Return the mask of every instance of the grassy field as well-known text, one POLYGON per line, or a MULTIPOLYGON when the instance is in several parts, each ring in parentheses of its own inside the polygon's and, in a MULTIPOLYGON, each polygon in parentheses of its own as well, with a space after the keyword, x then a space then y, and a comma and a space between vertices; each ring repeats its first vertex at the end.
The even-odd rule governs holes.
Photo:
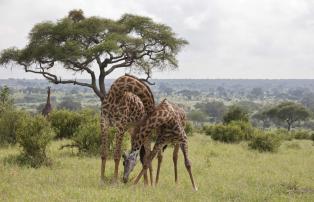
MULTIPOLYGON (((161 176, 159 186, 152 188, 145 188, 142 184, 135 186, 131 183, 127 184, 120 183, 112 185, 109 180, 113 174, 113 160, 109 161, 107 168, 108 181, 105 187, 99 187, 99 169, 100 159, 96 157, 78 157, 73 149, 58 150, 63 141, 53 142, 49 148, 49 155, 53 161, 52 166, 36 169, 21 167, 9 162, 19 151, 17 147, 5 148, 0 149, 0 201, 314 201, 314 147, 312 141, 296 141, 284 142, 277 154, 259 153, 248 149, 247 143, 233 145, 218 143, 203 135, 195 134, 190 140, 190 154, 193 171, 199 191, 194 193, 184 166, 182 153, 179 157, 179 183, 176 187, 174 183, 172 160, 172 148, 167 149, 164 156, 164 160, 161 170, 161 176)), ((138 163, 137 169, 133 172, 133 176, 138 173, 140 167, 138 163)), ((122 173, 122 163, 119 169, 122 173)))

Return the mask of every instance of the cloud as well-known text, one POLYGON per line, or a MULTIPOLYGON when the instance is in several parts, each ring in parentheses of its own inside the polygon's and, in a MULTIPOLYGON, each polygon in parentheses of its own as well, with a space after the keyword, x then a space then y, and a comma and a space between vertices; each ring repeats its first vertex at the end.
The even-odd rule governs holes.
MULTIPOLYGON (((128 1, 120 0, 111 1, 89 0, 69 0, 65 1, 57 0, 53 1, 47 0, 26 0, 22 1, 14 0, 0 0, 0 50, 14 45, 22 48, 26 44, 27 34, 35 23, 46 20, 55 20, 66 15, 68 11, 74 8, 82 8, 88 16, 93 15, 118 19, 123 13, 132 13, 149 16, 156 21, 170 25, 179 36, 187 39, 190 43, 178 56, 180 67, 178 71, 154 74, 154 78, 314 78, 314 2, 310 0, 221 0, 178 0, 174 1, 164 0, 155 1, 135 0, 128 1)), ((17 76, 14 71, 11 75, 8 71, 0 70, 0 78, 17 76)), ((19 74, 25 78, 26 74, 19 74)), ((119 72, 113 75, 118 76, 119 72)))

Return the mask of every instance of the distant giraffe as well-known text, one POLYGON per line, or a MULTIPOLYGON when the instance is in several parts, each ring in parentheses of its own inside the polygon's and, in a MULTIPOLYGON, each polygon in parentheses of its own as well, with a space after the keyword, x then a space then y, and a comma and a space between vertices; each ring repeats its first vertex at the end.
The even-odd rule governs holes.
MULTIPOLYGON (((140 149, 143 145, 145 148, 145 152, 148 151, 145 155, 143 168, 135 180, 135 185, 139 180, 146 171, 152 160, 162 149, 165 145, 171 143, 179 145, 184 155, 185 165, 190 177, 193 188, 197 191, 197 187, 195 186, 194 179, 192 174, 191 165, 188 155, 188 146, 187 137, 182 124, 180 116, 173 104, 164 99, 155 109, 153 113, 148 116, 143 122, 136 127, 132 135, 133 137, 132 146, 129 157, 125 160, 126 162, 134 160, 133 155, 140 152, 140 149), (162 127, 164 131, 158 134, 157 139, 152 152, 149 152, 150 148, 146 147, 145 143, 151 139, 151 134, 152 130, 162 127)), ((129 169, 133 169, 131 166, 129 169)))
POLYGON ((133 76, 129 75, 124 75, 126 76, 119 77, 112 85, 107 95, 102 103, 101 128, 103 136, 101 138, 101 157, 102 161, 101 166, 101 181, 103 184, 105 173, 105 168, 108 151, 108 127, 114 127, 117 129, 116 136, 116 146, 114 154, 115 167, 114 176, 114 181, 116 181, 118 176, 118 172, 119 164, 121 156, 121 145, 123 140, 123 136, 129 125, 134 125, 146 116, 152 112, 155 106, 154 98, 152 93, 150 89, 144 82, 133 76))
POLYGON ((51 88, 49 87, 48 86, 47 95, 47 100, 45 106, 42 111, 42 115, 46 117, 47 117, 52 110, 51 102, 50 98, 51 100, 50 96, 51 92, 50 93, 51 88))

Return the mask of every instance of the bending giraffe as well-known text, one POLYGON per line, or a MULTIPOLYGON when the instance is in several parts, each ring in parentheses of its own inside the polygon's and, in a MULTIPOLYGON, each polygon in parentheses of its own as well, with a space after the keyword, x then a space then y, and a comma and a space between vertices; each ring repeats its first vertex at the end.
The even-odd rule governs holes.
MULTIPOLYGON (((125 153, 123 156, 124 160, 123 162, 124 168, 123 181, 126 183, 130 174, 135 166, 137 161, 137 156, 138 152, 131 155, 125 153)), ((162 150, 159 151, 157 156, 158 160, 156 177, 155 181, 155 185, 157 185, 159 180, 160 170, 163 157, 163 151, 166 149, 167 145, 165 145, 162 150)), ((177 173, 177 163, 179 148, 179 144, 175 144, 174 146, 173 157, 174 170, 175 178, 175 182, 176 184, 178 180, 177 173)), ((172 105, 178 114, 180 119, 181 125, 182 125, 184 129, 186 125, 186 116, 185 111, 181 108, 174 104, 172 104, 172 105)), ((142 164, 144 164, 144 159, 145 151, 143 145, 140 150, 140 159, 142 164)), ((164 133, 167 133, 167 129, 161 127, 159 128, 158 128, 156 132, 158 137, 159 136, 164 133)), ((132 141, 136 141, 136 138, 132 138, 132 141)))
MULTIPOLYGON (((192 173, 191 164, 188 155, 188 146, 187 137, 181 122, 179 113, 171 103, 166 100, 164 100, 157 106, 152 114, 148 117, 140 124, 135 128, 133 135, 132 147, 128 158, 125 159, 126 162, 133 161, 133 156, 140 151, 140 147, 144 146, 145 151, 144 164, 143 168, 135 180, 135 185, 139 181, 142 176, 147 170, 148 167, 153 159, 162 149, 165 145, 171 143, 179 145, 184 155, 185 165, 190 177, 193 188, 197 190, 192 173), (151 139, 151 135, 152 129, 162 128, 163 132, 157 135, 157 140, 151 153, 150 148, 146 147, 145 143, 151 139)), ((129 169, 133 169, 131 166, 129 169)))
POLYGON ((101 138, 101 157, 102 161, 101 166, 101 183, 105 182, 104 181, 106 160, 108 153, 108 127, 114 127, 118 130, 115 135, 116 137, 116 147, 114 153, 115 168, 114 175, 114 181, 116 181, 118 177, 118 172, 121 155, 121 146, 123 139, 124 134, 130 125, 134 125, 138 122, 144 117, 151 113, 155 106, 154 97, 148 86, 137 78, 129 75, 125 75, 117 79, 112 85, 104 101, 102 106, 101 125, 102 134, 104 134, 101 138))

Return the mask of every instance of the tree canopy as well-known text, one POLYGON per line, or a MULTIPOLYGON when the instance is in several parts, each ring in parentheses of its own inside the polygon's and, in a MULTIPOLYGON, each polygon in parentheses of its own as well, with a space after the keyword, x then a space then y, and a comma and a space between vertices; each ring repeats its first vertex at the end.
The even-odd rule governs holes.
POLYGON ((242 108, 238 106, 234 105, 230 106, 226 114, 224 114, 223 119, 223 123, 227 124, 233 121, 242 121, 247 122, 249 121, 248 112, 246 111, 242 108))
POLYGON ((269 117, 274 119, 278 119, 279 120, 287 123, 287 128, 289 132, 291 128, 296 121, 300 121, 308 119, 310 117, 310 113, 303 105, 292 102, 283 102, 278 105, 270 109, 266 112, 269 117))
POLYGON ((215 122, 217 122, 221 121, 226 110, 226 107, 223 102, 217 101, 214 101, 210 102, 203 102, 195 104, 195 108, 200 110, 201 111, 205 113, 210 117, 214 119, 215 122))
POLYGON ((182 47, 187 44, 186 40, 177 37, 170 27, 164 24, 154 22, 151 18, 129 14, 125 14, 120 19, 115 20, 99 17, 85 17, 82 10, 71 10, 69 15, 55 22, 49 21, 39 23, 34 26, 29 34, 29 40, 27 44, 24 48, 20 49, 14 47, 3 50, 0 57, 0 65, 6 65, 10 63, 21 65, 25 71, 43 75, 47 79, 56 84, 71 84, 85 86, 92 88, 99 98, 103 98, 106 93, 104 81, 105 77, 117 69, 131 67, 133 71, 139 71, 147 74, 147 79, 150 78, 153 69, 163 70, 166 68, 175 68, 179 65, 176 56, 182 47), (55 73, 60 66, 76 73, 80 73, 85 72, 90 75, 91 83, 86 83, 73 79, 65 79, 55 73))

